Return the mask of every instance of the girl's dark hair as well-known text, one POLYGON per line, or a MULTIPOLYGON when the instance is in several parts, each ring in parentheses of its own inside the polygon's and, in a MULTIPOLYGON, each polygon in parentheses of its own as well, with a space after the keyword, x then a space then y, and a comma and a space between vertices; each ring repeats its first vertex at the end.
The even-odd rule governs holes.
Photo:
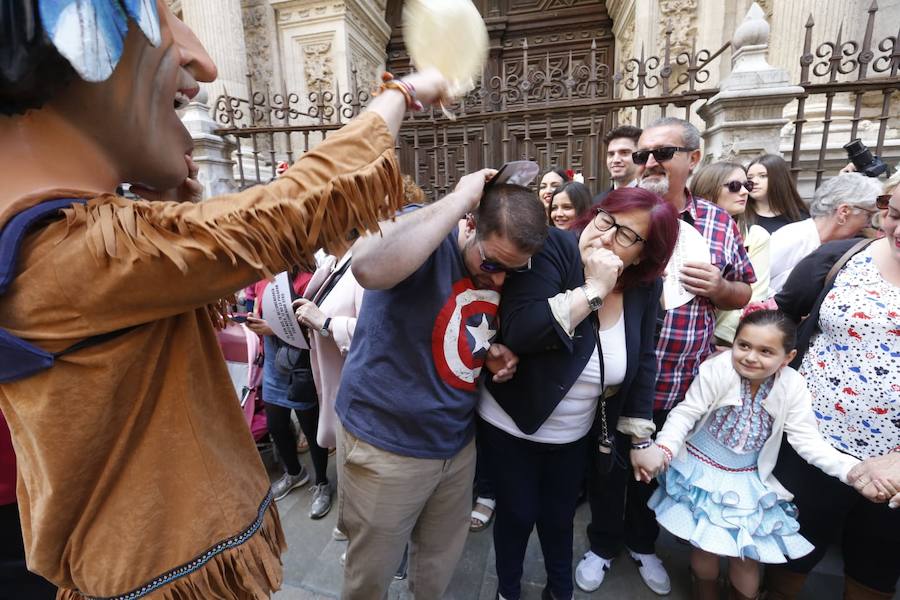
POLYGON ((67 60, 60 55, 47 37, 41 24, 36 0, 13 0, 0 3, 0 39, 4 40, 0 48, 0 115, 13 115, 23 113, 29 109, 41 107, 75 79, 77 75, 67 60))
MULTIPOLYGON (((747 172, 754 164, 759 164, 766 168, 768 182, 766 195, 770 208, 775 215, 784 215, 792 222, 801 221, 808 210, 807 206, 800 196, 797 190, 788 165, 779 155, 765 154, 753 160, 747 167, 747 172)), ((754 197, 751 191, 744 216, 748 226, 758 223, 754 197)))
POLYGON ((793 319, 781 311, 777 310, 764 309, 754 311, 742 317, 735 331, 735 339, 745 325, 754 325, 758 326, 773 325, 777 327, 782 333, 783 338, 782 342, 785 352, 789 353, 796 348, 797 336, 797 325, 793 319))
POLYGON ((575 219, 579 218, 583 215, 590 209, 592 201, 592 197, 589 189, 584 184, 574 181, 563 183, 552 195, 551 200, 547 208, 548 224, 553 225, 550 215, 552 211, 553 204, 553 200, 559 194, 565 192, 575 208, 576 214, 575 219))

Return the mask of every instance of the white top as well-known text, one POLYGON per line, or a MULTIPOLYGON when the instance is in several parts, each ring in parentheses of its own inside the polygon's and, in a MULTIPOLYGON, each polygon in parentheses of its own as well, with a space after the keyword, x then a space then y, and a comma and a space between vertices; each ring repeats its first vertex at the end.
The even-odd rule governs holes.
MULTIPOLYGON (((599 359, 596 347, 581 374, 551 414, 534 434, 526 435, 518 428, 513 420, 501 407, 482 384, 478 411, 481 418, 492 425, 513 436, 531 441, 550 444, 563 444, 577 441, 588 433, 593 423, 597 407, 597 402, 602 390, 599 359)), ((625 348, 625 323, 623 311, 616 324, 606 330, 600 331, 600 339, 603 350, 606 387, 620 385, 624 380, 627 364, 625 348)))
MULTIPOLYGON (((791 367, 784 367, 775 376, 775 381, 767 398, 762 401, 762 406, 773 418, 771 433, 759 453, 757 460, 758 475, 765 486, 781 499, 790 501, 794 496, 780 484, 772 473, 778 457, 783 435, 801 457, 827 474, 838 478, 846 483, 847 472, 860 461, 835 449, 823 437, 817 428, 809 391, 803 377, 791 367)), ((684 443, 703 428, 708 418, 719 408, 726 406, 742 406, 740 377, 733 367, 731 350, 715 355, 703 362, 684 399, 669 413, 662 431, 657 435, 656 443, 668 447, 675 456, 684 450, 684 443)))
POLYGON ((783 226, 770 235, 770 286, 774 294, 780 293, 793 268, 804 258, 819 247, 822 243, 814 220, 810 218, 783 226))

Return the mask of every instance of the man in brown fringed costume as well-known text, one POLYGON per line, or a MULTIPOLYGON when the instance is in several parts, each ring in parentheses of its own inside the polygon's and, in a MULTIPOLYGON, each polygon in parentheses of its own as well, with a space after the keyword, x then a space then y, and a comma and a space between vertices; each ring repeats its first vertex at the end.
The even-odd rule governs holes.
MULTIPOLYGON (((447 85, 438 73, 412 74, 407 85, 388 87, 360 117, 307 154, 274 183, 200 203, 187 202, 198 193, 191 140, 174 110, 215 77, 216 68, 192 32, 158 0, 9 0, 0 13, 0 230, 26 210, 59 199, 72 199, 26 233, 0 302, 0 328, 42 352, 61 353, 50 368, 6 377, 0 388, 0 408, 8 421, 19 462, 18 496, 28 567, 60 587, 59 598, 265 599, 281 585, 284 539, 266 475, 242 417, 216 341, 217 299, 291 265, 311 266, 313 252, 345 238, 350 229, 371 230, 402 205, 400 174, 392 146, 404 112, 416 98, 427 105, 441 96, 447 85), (154 201, 130 201, 113 193, 123 180, 154 201)), ((17 367, 4 357, 0 372, 17 367)))

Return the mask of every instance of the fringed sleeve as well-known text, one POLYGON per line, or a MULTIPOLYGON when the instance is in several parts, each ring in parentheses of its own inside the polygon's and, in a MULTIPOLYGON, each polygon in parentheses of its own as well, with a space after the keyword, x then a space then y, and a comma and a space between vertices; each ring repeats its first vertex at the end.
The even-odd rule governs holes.
POLYGON ((296 265, 314 271, 313 253, 320 247, 333 252, 335 243, 347 239, 348 231, 377 231, 378 221, 392 217, 402 204, 402 184, 391 135, 384 121, 375 113, 365 113, 305 154, 278 181, 198 203, 132 201, 114 196, 104 196, 66 210, 66 222, 48 228, 47 235, 54 236, 56 277, 73 310, 84 301, 110 307, 109 298, 122 308, 121 320, 114 317, 120 312, 112 308, 105 316, 115 321, 102 323, 105 330, 175 314, 211 303, 256 280, 296 265))

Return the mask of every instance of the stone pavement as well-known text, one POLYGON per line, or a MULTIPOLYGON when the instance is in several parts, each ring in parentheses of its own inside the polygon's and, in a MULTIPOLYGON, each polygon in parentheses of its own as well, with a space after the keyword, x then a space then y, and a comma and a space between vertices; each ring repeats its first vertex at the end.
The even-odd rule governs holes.
MULTIPOLYGON (((289 549, 284 556, 285 578, 283 589, 274 595, 274 600, 333 600, 339 598, 342 582, 342 568, 338 560, 347 543, 333 540, 331 534, 337 518, 337 503, 324 519, 315 522, 308 517, 311 495, 307 486, 295 490, 278 504, 289 549)), ((491 530, 469 534, 463 558, 458 565, 445 600, 493 600, 497 587, 491 530)), ((575 600, 619 599, 638 600, 652 600, 659 597, 644 585, 633 562, 624 553, 613 564, 601 588, 591 595, 576 589, 575 600)), ((690 581, 688 573, 688 548, 664 532, 657 549, 667 567, 672 581, 671 600, 685 600, 690 598, 690 581)), ((808 581, 800 600, 836 600, 842 597, 842 570, 839 556, 832 551, 821 563, 808 581)), ((524 571, 522 600, 539 600, 546 578, 537 536, 533 534, 527 551, 524 571)), ((575 563, 587 547, 585 528, 591 516, 586 503, 577 511, 575 533, 575 563)), ((389 600, 412 600, 405 581, 392 583, 389 600)), ((312 466, 307 456, 301 456, 301 461, 311 473, 312 466)), ((329 477, 334 481, 333 456, 329 465, 329 477)), ((899 592, 894 600, 900 600, 899 592)))

